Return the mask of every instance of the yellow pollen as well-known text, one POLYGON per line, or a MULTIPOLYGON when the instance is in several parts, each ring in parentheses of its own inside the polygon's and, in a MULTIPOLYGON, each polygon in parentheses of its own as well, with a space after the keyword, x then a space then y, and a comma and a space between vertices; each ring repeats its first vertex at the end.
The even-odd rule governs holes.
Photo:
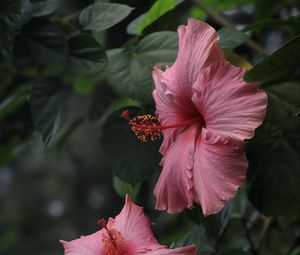
POLYGON ((160 122, 157 117, 154 116, 149 114, 145 114, 147 115, 140 115, 131 119, 130 119, 129 123, 131 126, 131 130, 134 132, 138 139, 144 142, 148 142, 148 140, 155 141, 161 138, 162 136, 162 130, 158 127, 160 127, 160 122))
POLYGON ((102 241, 105 252, 105 255, 129 255, 127 251, 127 248, 123 237, 121 233, 118 231, 112 228, 110 229, 105 228, 107 233, 103 236, 102 241))
POLYGON ((142 115, 140 115, 131 119, 129 116, 129 112, 130 111, 126 110, 121 113, 121 117, 127 120, 128 121, 132 131, 134 132, 138 139, 144 142, 147 142, 149 138, 151 141, 155 141, 162 137, 163 133, 162 134, 162 130, 173 128, 184 127, 197 123, 204 127, 205 123, 203 119, 198 117, 193 118, 185 120, 180 122, 167 125, 161 125, 161 124, 158 118, 150 114, 142 115))

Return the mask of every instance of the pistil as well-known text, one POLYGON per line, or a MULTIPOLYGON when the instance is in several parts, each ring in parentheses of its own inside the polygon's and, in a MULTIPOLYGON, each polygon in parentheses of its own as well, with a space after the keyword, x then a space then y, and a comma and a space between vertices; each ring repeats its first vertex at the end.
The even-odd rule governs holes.
POLYGON ((152 115, 148 114, 144 115, 140 115, 131 119, 129 115, 129 112, 130 111, 126 110, 122 112, 121 117, 127 120, 129 124, 130 126, 131 124, 131 129, 135 134, 140 141, 147 142, 149 138, 151 141, 155 141, 160 138, 162 137, 162 130, 174 128, 187 126, 197 122, 197 119, 195 118, 189 120, 174 124, 170 125, 161 125, 161 124, 158 118, 152 115))

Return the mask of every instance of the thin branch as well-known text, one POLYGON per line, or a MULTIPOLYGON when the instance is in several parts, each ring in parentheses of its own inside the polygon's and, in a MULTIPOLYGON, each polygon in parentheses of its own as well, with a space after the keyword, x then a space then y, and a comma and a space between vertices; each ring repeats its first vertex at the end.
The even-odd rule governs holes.
POLYGON ((273 222, 273 219, 270 217, 265 217, 264 220, 262 231, 261 231, 257 247, 257 251, 259 252, 261 250, 262 246, 264 243, 270 228, 273 222))
POLYGON ((244 218, 241 219, 245 230, 246 236, 250 246, 251 251, 253 255, 257 255, 259 254, 252 239, 250 232, 248 228, 246 219, 244 218))
MULTIPOLYGON (((216 21, 215 22, 222 26, 228 27, 238 31, 233 24, 221 15, 220 13, 206 5, 202 0, 193 0, 202 10, 212 18, 216 21)), ((255 51, 260 55, 263 57, 267 56, 268 55, 264 48, 260 45, 254 41, 250 38, 247 38, 245 42, 247 46, 248 46, 255 51)))
POLYGON ((226 225, 226 226, 219 237, 216 244, 216 252, 219 252, 221 245, 222 242, 225 236, 226 230, 227 232, 228 226, 229 224, 226 225))

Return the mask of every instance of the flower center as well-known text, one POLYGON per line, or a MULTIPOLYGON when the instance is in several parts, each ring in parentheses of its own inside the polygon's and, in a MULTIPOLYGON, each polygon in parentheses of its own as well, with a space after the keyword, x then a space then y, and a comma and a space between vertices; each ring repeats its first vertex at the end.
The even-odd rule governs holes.
POLYGON ((105 255, 130 255, 127 251, 127 249, 124 238, 120 232, 113 228, 108 229, 107 227, 107 223, 105 219, 102 219, 98 221, 98 223, 102 228, 106 230, 106 235, 105 233, 102 237, 102 241, 105 253, 105 255))
POLYGON ((136 117, 132 118, 129 117, 129 112, 130 111, 126 110, 121 113, 121 117, 127 120, 128 121, 132 131, 134 132, 138 139, 144 142, 147 142, 149 138, 152 142, 162 137, 162 130, 167 129, 180 127, 187 126, 194 123, 199 121, 195 118, 172 125, 161 125, 161 124, 158 118, 152 115, 148 114, 144 115, 140 115, 136 117))

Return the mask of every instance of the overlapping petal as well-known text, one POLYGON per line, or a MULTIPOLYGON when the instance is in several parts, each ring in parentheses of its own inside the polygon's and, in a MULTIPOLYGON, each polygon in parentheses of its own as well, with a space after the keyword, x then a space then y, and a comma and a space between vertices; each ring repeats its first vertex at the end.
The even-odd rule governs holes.
POLYGON ((162 80, 173 94, 176 100, 181 101, 186 100, 185 105, 190 103, 190 99, 193 93, 192 87, 202 69, 216 61, 222 60, 224 57, 223 51, 215 44, 219 37, 214 29, 206 23, 193 19, 189 19, 187 26, 179 26, 178 30, 179 42, 179 48, 177 58, 173 66, 167 69, 162 76, 162 80))
POLYGON ((103 230, 101 230, 87 236, 83 236, 77 239, 70 242, 62 241, 60 242, 63 244, 65 251, 65 255, 80 255, 84 254, 89 255, 106 255, 104 251, 102 242, 103 230))
POLYGON ((225 137, 242 140, 252 138, 255 130, 262 122, 265 116, 266 111, 267 97, 266 93, 259 89, 257 85, 252 83, 246 83, 243 79, 245 70, 235 67, 226 61, 220 61, 212 64, 200 72, 198 79, 194 84, 194 93, 192 97, 193 102, 204 119, 206 128, 215 132, 225 137))
POLYGON ((226 202, 235 195, 238 188, 242 186, 246 175, 248 164, 243 148, 243 143, 226 139, 215 133, 204 128, 203 127, 201 134, 198 138, 197 145, 194 156, 194 167, 193 171, 194 177, 194 182, 195 200, 201 204, 203 214, 206 216, 217 213, 221 210, 226 202))
POLYGON ((195 145, 197 137, 197 133, 199 133, 200 127, 196 124, 183 131, 171 145, 164 157, 162 161, 163 169, 154 191, 154 193, 157 199, 156 205, 156 209, 162 210, 166 210, 171 213, 181 212, 185 208, 189 208, 193 207, 193 170, 195 145))
MULTIPOLYGON (((163 125, 171 125, 171 124, 183 122, 189 119, 191 116, 186 113, 191 112, 190 109, 185 109, 185 105, 179 104, 175 101, 171 91, 168 90, 166 86, 162 81, 162 72, 157 65, 152 73, 152 74, 155 85, 155 89, 153 92, 153 96, 156 103, 156 112, 160 119, 163 125)), ((179 128, 177 129, 167 129, 163 130, 164 138, 160 151, 163 155, 165 153, 169 146, 174 140, 177 134, 184 130, 179 128)))
POLYGON ((145 216, 143 212, 143 208, 138 206, 132 202, 130 197, 127 195, 125 200, 125 204, 121 212, 115 219, 115 221, 112 227, 120 231, 125 240, 127 245, 132 247, 132 249, 137 253, 142 253, 147 251, 154 250, 162 248, 165 248, 165 246, 160 245, 153 235, 151 229, 149 220, 145 216))

